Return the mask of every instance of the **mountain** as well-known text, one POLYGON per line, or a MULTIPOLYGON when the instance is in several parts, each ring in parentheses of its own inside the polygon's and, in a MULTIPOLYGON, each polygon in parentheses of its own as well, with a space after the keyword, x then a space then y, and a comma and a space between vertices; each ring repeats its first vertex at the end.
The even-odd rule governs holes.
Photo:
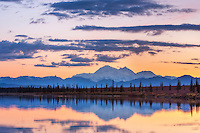
POLYGON ((156 76, 153 72, 149 71, 144 71, 137 73, 135 73, 131 70, 126 67, 118 69, 111 67, 107 65, 103 67, 102 67, 99 69, 94 73, 84 73, 75 75, 72 77, 81 77, 89 79, 95 82, 97 82, 104 79, 109 79, 113 80, 117 82, 122 81, 130 81, 134 79, 143 78, 151 78, 155 76, 156 76))
POLYGON ((157 75, 150 71, 144 71, 137 73, 135 73, 131 70, 126 67, 118 69, 108 66, 104 66, 96 71, 95 73, 85 73, 74 75, 73 77, 64 79, 54 76, 41 77, 27 76, 21 76, 16 78, 6 77, 0 77, 0 87, 3 88, 15 87, 24 86, 32 86, 30 85, 37 87, 41 86, 45 87, 48 85, 55 86, 59 85, 62 86, 62 85, 70 87, 75 87, 76 85, 84 87, 91 87, 95 86, 100 87, 104 87, 107 85, 109 88, 112 84, 112 83, 114 79, 114 85, 119 87, 119 86, 123 85, 125 87, 129 87, 131 83, 137 87, 138 87, 141 81, 143 87, 144 86, 149 86, 150 84, 153 86, 159 86, 162 82, 164 86, 168 86, 169 84, 173 85, 177 85, 178 80, 180 81, 182 85, 190 85, 192 79, 194 84, 196 81, 196 79, 200 82, 200 78, 196 78, 193 77, 189 75, 184 75, 180 77, 178 77, 164 76, 164 77, 157 75))
POLYGON ((142 78, 151 78, 156 76, 153 72, 149 71, 141 71, 143 72, 138 72, 135 77, 135 79, 142 78))

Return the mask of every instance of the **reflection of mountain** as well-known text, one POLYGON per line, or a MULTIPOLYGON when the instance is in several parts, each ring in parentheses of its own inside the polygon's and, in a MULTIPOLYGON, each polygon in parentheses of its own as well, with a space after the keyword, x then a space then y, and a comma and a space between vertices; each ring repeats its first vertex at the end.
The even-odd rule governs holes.
MULTIPOLYGON (((51 85, 51 86, 59 84, 60 85, 70 86, 72 87, 77 85, 87 87, 97 86, 100 87, 102 83, 102 86, 105 87, 107 83, 107 85, 110 86, 112 85, 112 80, 116 81, 115 82, 115 87, 117 84, 118 88, 122 83, 124 87, 129 87, 131 82, 133 86, 134 84, 138 87, 141 81, 143 86, 150 86, 150 82, 153 86, 160 86, 161 81, 166 86, 168 86, 169 84, 173 85, 177 85, 177 81, 180 80, 182 84, 187 85, 189 85, 192 78, 194 81, 194 78, 188 75, 185 75, 177 78, 177 77, 166 76, 164 77, 157 75, 150 71, 144 71, 137 73, 135 73, 126 67, 118 69, 110 67, 111 66, 104 66, 98 70, 94 73, 86 73, 74 75, 74 76, 70 78, 62 79, 58 77, 55 76, 41 77, 23 76, 15 78, 5 77, 0 77, 0 87, 11 87, 28 86, 32 86, 30 85, 37 86, 44 86, 51 85)), ((199 81, 200 83, 200 79, 198 79, 199 81)))
MULTIPOLYGON (((152 103, 152 106, 150 106, 150 103, 136 101, 134 102, 126 101, 122 101, 118 100, 116 103, 116 101, 106 100, 95 100, 77 99, 57 98, 53 98, 55 99, 44 97, 27 97, 7 96, 0 96, 0 107, 7 108, 14 106, 25 109, 32 108, 38 108, 55 109, 59 108, 64 105, 65 106, 73 109, 74 110, 81 112, 91 112, 95 113, 98 117, 107 121, 108 120, 113 119, 118 117, 124 119, 126 119, 130 117, 135 113, 143 115, 151 115, 155 112, 163 109, 168 110, 174 110, 177 108, 177 104, 171 104, 170 108, 168 103, 152 103)), ((187 104, 183 105, 182 103, 181 108, 184 111, 189 111, 191 107, 187 104)))

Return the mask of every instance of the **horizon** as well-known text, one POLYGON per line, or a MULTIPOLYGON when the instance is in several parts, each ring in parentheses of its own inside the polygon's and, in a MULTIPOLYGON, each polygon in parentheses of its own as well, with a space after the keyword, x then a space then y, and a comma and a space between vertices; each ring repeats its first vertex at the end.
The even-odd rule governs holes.
MULTIPOLYGON (((12 78, 27 77, 33 77, 40 78, 51 77, 55 77, 63 79, 66 79, 76 77, 80 77, 76 75, 83 74, 93 74, 99 70, 107 66, 113 68, 111 69, 115 69, 119 70, 125 68, 129 69, 130 70, 136 74, 143 72, 151 72, 156 75, 153 77, 171 77, 178 78, 186 76, 190 76, 194 78, 200 78, 200 77, 194 77, 190 75, 186 75, 176 76, 178 77, 174 76, 168 76, 170 75, 161 76, 163 75, 158 75, 155 73, 151 71, 145 71, 135 72, 125 66, 126 67, 117 68, 107 65, 104 66, 99 68, 95 71, 90 73, 79 73, 74 75, 70 77, 63 78, 56 75, 45 76, 41 77, 35 76, 27 76, 29 75, 14 77, 7 76, 3 77, 0 77, 1 78, 8 78, 6 77, 12 78)), ((85 77, 81 77, 79 78, 83 78, 85 77)), ((111 78, 110 80, 112 80, 111 78)))
MULTIPOLYGON (((75 75, 84 74, 93 74, 100 69, 106 67, 107 66, 113 68, 111 69, 115 69, 119 70, 125 68, 129 69, 130 70, 136 74, 143 72, 151 72, 156 75, 154 76, 157 77, 161 77, 159 76, 164 77, 176 77, 176 78, 186 76, 190 76, 194 78, 200 78, 200 77, 194 77, 190 75, 182 75, 177 77, 175 76, 165 75, 166 76, 158 75, 155 73, 151 71, 143 71, 135 72, 130 69, 129 68, 125 66, 126 67, 117 68, 107 65, 104 66, 99 68, 95 71, 90 73, 85 72, 76 74, 70 77, 63 78, 56 75, 52 75, 40 77, 38 78, 51 77, 57 77, 63 79, 71 78, 75 76, 75 77, 79 77, 75 75)), ((0 78, 6 78, 7 77, 12 78, 27 77, 39 77, 37 76, 33 76, 29 75, 31 76, 25 75, 24 76, 12 77, 9 76, 1 77, 0 78)))
POLYGON ((64 79, 80 73, 92 73, 104 66, 108 65, 118 69, 126 66, 134 72, 151 71, 157 75, 166 76, 172 76, 179 77, 183 75, 190 75, 194 77, 200 77, 200 52, 200 42, 199 38, 200 32, 200 2, 195 0, 178 0, 174 1, 154 0, 135 1, 135 2, 125 0, 113 1, 106 1, 96 0, 92 2, 89 0, 76 0, 72 2, 68 0, 63 1, 59 0, 54 0, 50 1, 44 0, 31 1, 27 0, 0 0, 0 14, 2 17, 0 29, 0 77, 13 77, 28 76, 43 77, 55 75, 64 79), (91 6, 79 3, 89 2, 91 6), (113 5, 111 9, 109 5, 113 5), (138 9, 134 8, 137 5, 138 9), (107 5, 105 7, 100 5, 107 5), (150 5, 147 7, 144 5, 150 5))

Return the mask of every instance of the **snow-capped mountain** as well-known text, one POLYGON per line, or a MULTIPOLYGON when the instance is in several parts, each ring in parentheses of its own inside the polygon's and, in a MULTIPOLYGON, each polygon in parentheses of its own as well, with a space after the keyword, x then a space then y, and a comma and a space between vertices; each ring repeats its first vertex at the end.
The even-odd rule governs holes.
POLYGON ((118 82, 121 81, 130 81, 134 79, 143 78, 151 78, 155 76, 156 76, 153 72, 149 71, 144 71, 137 73, 135 73, 131 70, 126 67, 118 69, 111 67, 107 65, 103 67, 102 67, 99 69, 94 73, 84 73, 75 75, 72 77, 80 77, 89 79, 96 82, 104 79, 111 79, 118 82))

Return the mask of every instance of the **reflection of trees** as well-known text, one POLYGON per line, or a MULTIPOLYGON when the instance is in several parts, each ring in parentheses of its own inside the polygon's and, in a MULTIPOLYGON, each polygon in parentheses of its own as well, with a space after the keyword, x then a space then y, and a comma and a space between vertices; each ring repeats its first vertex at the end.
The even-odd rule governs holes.
MULTIPOLYGON (((147 108, 155 110, 156 109, 157 110, 169 108, 170 109, 176 109, 177 106, 177 110, 184 110, 185 104, 186 103, 181 103, 181 101, 171 102, 172 101, 166 102, 163 101, 157 102, 150 100, 144 99, 125 99, 118 97, 117 98, 113 96, 114 97, 107 97, 99 96, 101 97, 93 96, 80 96, 75 96, 55 95, 39 95, 35 96, 31 95, 24 95, 19 96, 11 96, 19 98, 19 101, 23 101, 26 100, 32 103, 35 102, 40 103, 44 102, 48 103, 47 105, 51 104, 60 105, 70 104, 73 103, 72 105, 78 106, 83 104, 84 102, 87 106, 89 100, 89 104, 93 104, 97 106, 107 107, 112 109, 112 111, 115 111, 117 106, 121 105, 119 106, 123 107, 125 103, 125 106, 135 107, 142 110, 142 109, 147 108), (173 107, 172 105, 173 103, 173 107)), ((194 111, 199 112, 199 109, 200 103, 188 103, 190 104, 186 104, 190 108, 191 116, 192 116, 194 111)), ((3 97, 5 96, 0 96, 0 98, 3 97)))

